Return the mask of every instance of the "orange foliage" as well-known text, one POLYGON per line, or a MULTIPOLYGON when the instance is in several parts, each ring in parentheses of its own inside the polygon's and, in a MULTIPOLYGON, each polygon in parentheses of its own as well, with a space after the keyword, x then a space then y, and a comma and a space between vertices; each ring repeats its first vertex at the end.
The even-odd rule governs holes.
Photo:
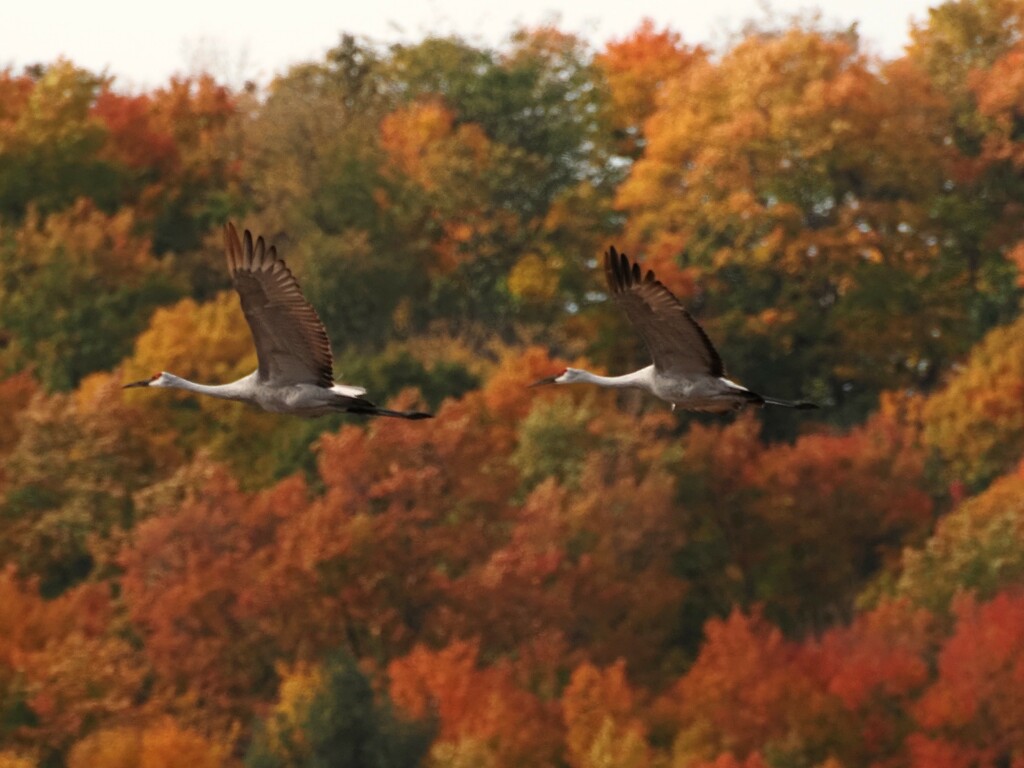
MULTIPOLYGON (((842 162, 852 166, 867 153, 882 153, 895 159, 883 167, 871 164, 875 178, 867 179, 858 197, 869 197, 869 188, 907 184, 922 167, 937 168, 940 155, 925 117, 941 106, 915 71, 895 63, 886 75, 903 83, 898 100, 846 41, 794 29, 773 38, 752 36, 733 48, 719 64, 701 60, 672 82, 647 128, 649 147, 618 194, 620 205, 633 213, 629 229, 656 253, 663 238, 685 240, 703 219, 731 237, 709 244, 701 257, 716 267, 735 261, 761 263, 771 260, 793 272, 810 268, 806 250, 814 242, 820 255, 839 260, 861 259, 865 249, 877 245, 876 235, 852 227, 844 214, 827 220, 810 230, 804 226, 798 199, 789 190, 796 176, 806 176, 806 183, 829 185, 822 162, 840 147, 850 147, 842 162), (908 153, 907 134, 922 138, 908 153), (904 114, 913 101, 920 114, 904 114), (794 139, 803 147, 794 154, 794 139), (768 179, 783 172, 777 183, 768 179)), ((874 213, 861 198, 849 213, 851 217, 871 217, 874 213)), ((904 207, 902 215, 921 216, 904 207)))
POLYGON ((401 171, 428 190, 433 191, 445 181, 446 165, 467 160, 481 167, 488 157, 488 139, 478 126, 467 124, 454 128, 454 114, 440 103, 435 101, 415 104, 386 116, 380 125, 380 143, 401 171), (459 155, 451 154, 455 144, 460 150, 459 155))
POLYGON ((585 663, 575 670, 561 700, 566 729, 565 741, 569 764, 575 768, 595 768, 612 765, 628 768, 640 768, 651 764, 651 754, 646 742, 647 730, 640 716, 633 691, 625 677, 625 664, 620 661, 604 670, 585 663))
POLYGON ((929 613, 904 601, 891 601, 857 615, 849 626, 830 628, 818 641, 808 640, 801 647, 801 667, 814 677, 823 695, 818 724, 806 733, 832 744, 840 766, 862 764, 872 760, 892 759, 902 753, 905 736, 916 726, 908 710, 930 679, 929 661, 936 624, 929 613))
POLYGON ((13 75, 9 67, 0 71, 0 127, 0 135, 6 134, 25 108, 29 100, 33 87, 32 79, 23 75, 13 75))
POLYGON ((748 482, 759 491, 760 498, 751 503, 749 510, 768 523, 781 550, 773 555, 771 543, 761 542, 759 557, 785 562, 796 580, 772 599, 784 603, 788 593, 794 601, 788 613, 797 613, 797 605, 806 604, 809 589, 818 597, 809 601, 820 606, 853 598, 855 586, 875 572, 879 564, 893 565, 906 541, 923 536, 931 522, 932 500, 924 490, 924 453, 917 444, 916 430, 901 423, 898 414, 882 411, 843 437, 821 434, 802 437, 791 446, 776 446, 764 452, 749 469, 748 482), (836 530, 844 532, 837 541, 836 530))
POLYGON ((81 736, 84 729, 133 709, 144 678, 144 666, 136 651, 110 631, 116 623, 108 589, 104 584, 85 584, 70 590, 56 600, 44 600, 39 596, 36 582, 19 580, 11 567, 0 572, 0 696, 8 703, 22 698, 33 715, 33 723, 18 727, 12 735, 16 743, 47 745, 52 748, 67 746, 81 736))
MULTIPOLYGON (((908 765, 912 768, 973 768, 994 766, 992 751, 964 745, 944 738, 932 738, 920 733, 913 733, 908 738, 908 765)), ((1015 763, 1012 768, 1018 768, 1015 763)))
POLYGON ((380 143, 397 169, 434 198, 431 214, 444 236, 433 246, 439 260, 438 267, 442 273, 449 272, 467 259, 480 257, 481 240, 485 241, 501 230, 502 212, 481 209, 480 188, 485 180, 486 169, 491 161, 491 144, 481 126, 470 123, 455 125, 455 114, 437 100, 409 105, 386 116, 380 124, 380 143))
POLYGON ((5 750, 0 752, 0 768, 37 768, 37 761, 30 757, 21 755, 13 751, 5 750))
POLYGON ((9 667, 17 663, 26 654, 42 650, 53 637, 67 636, 79 632, 89 636, 97 636, 103 632, 111 619, 109 599, 102 584, 84 585, 54 600, 44 600, 38 594, 35 582, 20 580, 11 566, 7 566, 0 574, 0 643, 0 661, 9 667))
POLYGON ((1024 751, 1024 734, 1020 726, 1024 718, 1024 594, 1014 591, 1001 593, 987 603, 978 603, 969 595, 959 598, 954 605, 956 620, 954 633, 945 643, 938 657, 938 678, 924 694, 914 712, 924 729, 945 733, 964 745, 1009 754, 1024 751))
POLYGON ((638 132, 657 106, 659 93, 669 81, 683 73, 696 60, 703 58, 704 53, 700 48, 690 49, 682 45, 680 35, 668 29, 656 30, 653 21, 648 18, 643 20, 640 26, 626 38, 608 43, 604 51, 595 57, 595 61, 604 73, 611 91, 612 102, 615 112, 614 123, 622 129, 638 132))
POLYGON ((273 659, 282 651, 290 658, 312 658, 343 643, 361 656, 376 651, 392 657, 410 649, 416 637, 444 636, 453 620, 444 593, 452 577, 489 552, 501 530, 518 477, 502 458, 514 442, 514 417, 524 410, 531 394, 521 383, 545 363, 538 354, 532 363, 514 367, 511 361, 488 389, 445 404, 432 431, 412 422, 376 422, 367 430, 351 426, 320 439, 319 462, 324 494, 311 501, 299 480, 287 480, 257 495, 243 494, 224 470, 195 474, 200 486, 161 495, 170 506, 141 523, 121 556, 123 595, 134 625, 146 639, 146 650, 164 686, 174 693, 199 695, 212 712, 244 712, 273 681, 273 659), (513 377, 520 383, 513 389, 506 380, 513 377))
MULTIPOLYGON (((706 762, 686 762, 685 764, 694 768, 770 768, 770 765, 765 760, 760 752, 754 752, 747 755, 745 759, 741 760, 737 758, 731 753, 723 753, 713 760, 706 762)), ((832 768, 831 764, 825 764, 820 768, 832 768)))
POLYGON ((724 620, 711 620, 704 629, 708 639, 692 667, 679 682, 671 695, 678 704, 681 725, 699 732, 720 750, 727 748, 747 754, 797 724, 801 714, 810 706, 814 688, 811 680, 795 663, 798 647, 784 640, 780 632, 769 625, 758 614, 746 615, 735 610, 724 620))
POLYGON ((85 380, 76 395, 36 396, 20 416, 18 441, 4 462, 11 475, 4 506, 8 513, 0 521, 0 548, 9 562, 18 563, 24 572, 39 574, 45 594, 54 595, 91 573, 101 572, 110 565, 109 553, 117 548, 118 534, 133 523, 132 494, 172 469, 179 459, 167 433, 147 425, 138 410, 124 403, 119 383, 107 374, 97 374, 85 380))
POLYGON ((125 726, 97 731, 76 744, 68 755, 68 768, 223 768, 234 763, 226 746, 211 741, 195 731, 182 727, 171 718, 162 718, 142 728, 125 726))
POLYGON ((726 620, 711 619, 705 627, 707 639, 696 661, 671 693, 683 735, 679 737, 689 750, 747 754, 800 726, 819 705, 815 700, 821 697, 810 674, 798 664, 798 647, 784 639, 779 631, 757 615, 746 615, 734 610, 726 620))
POLYGON ((502 663, 481 668, 478 658, 478 648, 475 643, 455 641, 438 652, 417 645, 407 656, 395 660, 388 666, 389 694, 397 706, 417 720, 436 714, 440 723, 440 733, 434 747, 435 752, 457 752, 459 743, 486 744, 491 765, 512 767, 530 762, 553 763, 557 754, 561 735, 550 707, 516 685, 508 667, 502 663))
POLYGON ((872 610, 858 615, 850 626, 832 629, 826 632, 818 643, 808 645, 812 655, 809 660, 816 672, 826 684, 828 692, 837 696, 846 709, 857 709, 872 705, 874 699, 880 696, 896 698, 910 696, 927 681, 929 672, 925 662, 931 638, 932 620, 928 612, 899 601, 884 603, 872 610))
POLYGON ((1024 165, 1024 145, 1019 141, 1018 128, 1024 97, 1024 46, 1018 46, 998 59, 991 68, 973 72, 969 79, 970 85, 978 100, 978 111, 993 122, 985 138, 985 159, 989 161, 1009 161, 1017 169, 1024 165))
POLYGON ((234 97, 226 86, 217 83, 213 76, 202 74, 195 77, 173 77, 167 86, 159 89, 153 94, 152 111, 167 132, 175 136, 180 145, 188 146, 195 165, 194 172, 209 173, 222 166, 224 159, 216 157, 218 148, 216 139, 228 123, 236 108, 234 97))
MULTIPOLYGON (((18 441, 19 429, 17 424, 19 414, 28 404, 38 389, 38 385, 29 372, 25 371, 0 380, 0 457, 5 457, 18 441)), ((0 488, 3 482, 3 469, 0 465, 0 488)))
POLYGON ((250 713, 255 700, 272 692, 276 634, 283 635, 289 628, 288 601, 273 602, 264 587, 264 566, 282 518, 306 504, 305 486, 297 479, 288 480, 263 493, 252 496, 241 493, 225 471, 214 471, 201 488, 192 489, 175 508, 167 509, 139 524, 129 546, 121 554, 123 598, 131 621, 145 641, 146 653, 156 673, 161 690, 172 696, 189 696, 201 701, 213 720, 250 713))

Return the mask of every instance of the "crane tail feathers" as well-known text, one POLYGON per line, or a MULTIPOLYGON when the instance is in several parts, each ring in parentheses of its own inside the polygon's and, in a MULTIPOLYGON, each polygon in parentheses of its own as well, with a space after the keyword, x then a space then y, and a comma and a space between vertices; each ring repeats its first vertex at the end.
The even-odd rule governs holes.
POLYGON ((433 414, 414 410, 402 411, 378 407, 370 401, 361 397, 351 398, 345 397, 339 399, 337 405, 338 409, 349 413, 368 416, 383 416, 413 420, 433 418, 433 414))
POLYGON ((817 409, 821 406, 815 403, 807 401, 793 401, 766 397, 762 397, 764 404, 773 405, 804 410, 813 409, 817 409))
POLYGON ((371 416, 384 416, 396 418, 401 418, 409 420, 418 420, 422 419, 433 418, 433 414, 417 411, 400 411, 388 409, 370 405, 358 405, 352 406, 347 409, 349 413, 371 416))

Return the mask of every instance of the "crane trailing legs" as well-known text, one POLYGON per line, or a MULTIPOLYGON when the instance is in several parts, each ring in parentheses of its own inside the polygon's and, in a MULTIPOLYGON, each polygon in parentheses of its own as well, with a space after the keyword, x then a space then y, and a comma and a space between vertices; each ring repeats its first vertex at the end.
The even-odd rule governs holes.
POLYGON ((141 387, 175 388, 219 398, 251 403, 267 411, 312 417, 337 412, 411 419, 431 418, 432 414, 416 411, 399 411, 378 407, 364 397, 366 389, 334 382, 332 352, 327 334, 316 312, 301 293, 298 283, 283 260, 278 257, 274 246, 266 247, 262 236, 254 240, 248 229, 241 240, 233 224, 224 226, 228 269, 256 346, 258 367, 256 371, 234 382, 218 385, 199 384, 166 372, 160 372, 148 379, 127 384, 124 388, 141 387))
POLYGON ((605 276, 611 294, 624 311, 650 352, 653 364, 634 372, 619 376, 603 376, 570 367, 558 374, 540 380, 531 385, 586 383, 612 388, 635 388, 644 390, 670 403, 673 408, 718 413, 740 410, 747 406, 772 405, 800 409, 811 409, 819 407, 812 402, 784 400, 762 396, 726 378, 722 360, 703 329, 674 296, 649 270, 643 275, 640 266, 612 247, 605 255, 605 276))

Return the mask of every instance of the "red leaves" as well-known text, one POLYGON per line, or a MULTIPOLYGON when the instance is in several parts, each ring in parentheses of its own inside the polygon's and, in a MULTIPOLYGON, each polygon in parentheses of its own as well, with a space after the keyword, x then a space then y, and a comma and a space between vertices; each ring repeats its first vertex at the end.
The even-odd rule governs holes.
POLYGON ((988 603, 979 604, 969 597, 963 597, 955 602, 956 623, 953 634, 944 645, 938 657, 938 679, 922 698, 916 711, 919 722, 927 729, 943 729, 950 733, 983 734, 988 746, 1024 749, 1024 649, 1024 593, 1000 593, 988 603))
POLYGON ((97 98, 93 111, 105 123, 110 134, 110 146, 108 151, 114 159, 135 170, 156 170, 162 173, 174 172, 179 161, 179 150, 174 137, 166 124, 162 126, 157 115, 153 98, 147 95, 127 96, 104 90, 97 98))
POLYGON ((856 710, 873 706, 879 696, 907 700, 927 682, 930 673, 925 662, 932 630, 932 620, 928 612, 901 602, 887 602, 872 610, 858 615, 850 626, 830 629, 817 644, 808 643, 806 651, 808 661, 817 676, 826 684, 828 693, 837 697, 846 709, 856 710))
POLYGON ((781 736, 807 718, 813 703, 814 681, 797 663, 798 646, 784 639, 780 631, 756 614, 749 616, 735 610, 724 620, 713 619, 705 625, 706 641, 697 660, 675 687, 671 697, 678 703, 681 727, 701 733, 706 745, 718 749, 728 749, 744 754, 781 736))

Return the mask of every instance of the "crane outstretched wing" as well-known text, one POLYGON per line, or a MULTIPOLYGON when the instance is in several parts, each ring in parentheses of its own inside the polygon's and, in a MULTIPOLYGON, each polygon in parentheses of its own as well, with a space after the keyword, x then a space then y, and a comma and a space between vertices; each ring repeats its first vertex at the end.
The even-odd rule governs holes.
POLYGON ((643 340, 651 355, 656 369, 664 373, 693 374, 703 373, 718 377, 724 376, 724 367, 718 354, 705 332, 671 292, 660 282, 650 270, 643 274, 639 265, 631 262, 625 254, 620 254, 612 246, 605 256, 605 274, 610 291, 621 306, 643 340))
POLYGON ((258 377, 260 381, 282 385, 308 383, 330 388, 333 383, 333 361, 329 340, 323 325, 315 311, 302 294, 297 281, 273 246, 267 248, 261 236, 254 241, 249 231, 240 239, 234 226, 230 222, 224 227, 228 268, 252 334, 258 357, 258 377))

